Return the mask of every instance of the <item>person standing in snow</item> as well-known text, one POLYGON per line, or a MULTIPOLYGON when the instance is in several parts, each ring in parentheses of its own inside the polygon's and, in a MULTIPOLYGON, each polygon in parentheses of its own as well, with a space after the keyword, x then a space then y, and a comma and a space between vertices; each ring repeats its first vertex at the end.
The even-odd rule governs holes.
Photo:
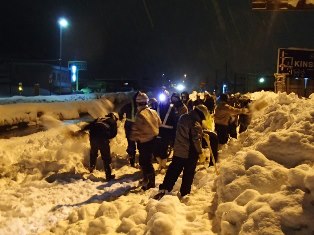
POLYGON ((208 109, 211 114, 213 114, 215 109, 216 103, 215 97, 211 95, 208 91, 205 91, 204 94, 204 104, 208 109))
POLYGON ((111 164, 110 143, 110 139, 114 138, 117 134, 117 125, 118 115, 114 113, 109 113, 103 118, 98 118, 93 121, 82 128, 79 132, 89 131, 90 148, 90 165, 89 170, 91 174, 96 167, 96 163, 98 155, 98 151, 100 151, 101 155, 104 165, 104 169, 106 176, 106 180, 108 181, 115 178, 115 175, 111 174, 112 170, 110 164, 111 164))
POLYGON ((136 100, 135 102, 136 97, 139 92, 136 92, 133 96, 129 103, 126 104, 120 109, 119 114, 119 118, 121 121, 124 117, 126 118, 124 126, 125 134, 127 141, 127 147, 126 151, 128 155, 129 162, 132 167, 135 167, 136 146, 136 142, 131 140, 130 138, 131 130, 135 120, 135 116, 137 111, 136 100))
POLYGON ((155 187, 155 171, 153 165, 152 166, 153 151, 155 147, 155 141, 157 136, 159 132, 159 128, 161 124, 161 121, 156 111, 152 109, 148 108, 148 97, 145 93, 139 92, 136 97, 137 111, 134 124, 133 124, 130 136, 130 140, 136 141, 138 147, 139 153, 139 164, 141 168, 143 176, 143 182, 142 189, 145 190, 155 187))
POLYGON ((187 108, 182 102, 179 95, 175 93, 173 93, 170 98, 165 100, 164 102, 160 102, 157 111, 161 119, 162 123, 159 129, 159 134, 157 138, 157 142, 158 148, 155 149, 154 154, 159 164, 159 170, 165 169, 168 157, 169 157, 170 151, 173 146, 174 141, 175 137, 177 123, 181 115, 187 113, 187 108))
POLYGON ((176 138, 175 138, 173 159, 169 166, 162 184, 159 185, 159 193, 153 198, 159 199, 167 193, 171 191, 177 180, 183 170, 182 183, 180 189, 180 196, 183 197, 190 193, 194 177, 196 166, 199 158, 203 158, 202 145, 202 138, 203 134, 202 127, 202 121, 207 119, 209 113, 207 108, 203 105, 197 105, 194 109, 187 114, 181 116, 177 125, 176 138))
POLYGON ((227 94, 221 94, 218 101, 219 101, 216 107, 214 117, 215 127, 215 131, 217 132, 219 143, 220 144, 222 145, 227 143, 229 138, 229 123, 232 116, 237 115, 244 113, 248 113, 248 109, 244 108, 241 109, 230 106, 228 103, 229 98, 227 94))
MULTIPOLYGON (((246 131, 250 123, 252 118, 252 114, 251 113, 247 113, 245 114, 240 114, 239 117, 239 133, 246 131)), ((245 95, 241 96, 240 96, 239 100, 240 106, 242 108, 249 108, 249 105, 251 101, 249 97, 245 95)))
POLYGON ((181 99, 183 103, 184 104, 185 104, 188 109, 188 111, 194 110, 193 109, 193 102, 189 97, 189 93, 187 91, 183 91, 181 94, 181 99))

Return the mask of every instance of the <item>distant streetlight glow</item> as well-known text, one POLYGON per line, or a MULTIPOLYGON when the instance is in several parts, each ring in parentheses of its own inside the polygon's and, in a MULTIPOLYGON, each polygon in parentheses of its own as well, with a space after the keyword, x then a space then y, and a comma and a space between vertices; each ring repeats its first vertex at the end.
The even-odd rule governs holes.
MULTIPOLYGON (((59 18, 58 22, 60 30, 60 35, 59 40, 60 38, 59 49, 59 68, 60 72, 59 77, 59 85, 60 87, 59 94, 61 94, 61 71, 62 55, 62 28, 66 28, 68 25, 68 21, 64 18, 59 18)), ((76 81, 76 78, 75 79, 76 81)))
POLYGON ((60 26, 60 27, 65 28, 68 26, 68 21, 64 18, 60 18, 58 22, 60 26))
POLYGON ((77 69, 77 66, 74 65, 71 67, 72 73, 76 73, 77 69))
POLYGON ((182 84, 178 84, 176 87, 177 90, 179 91, 183 91, 185 88, 186 87, 182 84))
POLYGON ((259 80, 259 83, 264 83, 265 82, 265 78, 261 77, 259 80))
POLYGON ((226 93, 227 89, 227 85, 225 84, 224 83, 222 89, 223 87, 223 93, 226 93))
POLYGON ((62 29, 67 27, 68 25, 68 21, 64 18, 60 18, 58 22, 59 23, 60 31, 60 46, 59 50, 60 48, 59 55, 59 61, 60 69, 61 69, 62 53, 62 29))
POLYGON ((73 65, 71 67, 72 78, 72 82, 76 82, 77 78, 77 66, 73 65))

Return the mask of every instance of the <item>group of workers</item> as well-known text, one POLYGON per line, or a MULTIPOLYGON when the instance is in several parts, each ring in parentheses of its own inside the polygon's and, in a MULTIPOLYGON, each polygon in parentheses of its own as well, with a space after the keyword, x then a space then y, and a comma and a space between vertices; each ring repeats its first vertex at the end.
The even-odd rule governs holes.
MULTIPOLYGON (((172 151, 172 160, 167 169, 163 183, 158 186, 160 191, 156 196, 157 199, 161 198, 165 193, 170 192, 182 171, 183 171, 182 182, 180 190, 181 197, 190 193, 197 163, 201 159, 205 159, 203 148, 209 148, 213 159, 208 163, 211 167, 218 159, 218 146, 227 143, 229 136, 236 137, 232 131, 231 126, 241 120, 245 120, 240 128, 241 132, 246 129, 250 120, 247 107, 249 99, 241 107, 230 103, 231 100, 227 94, 220 94, 218 101, 215 95, 205 92, 202 100, 200 95, 196 93, 196 98, 193 100, 188 92, 176 93, 171 94, 166 90, 163 91, 164 99, 159 101, 154 98, 149 99, 146 93, 139 91, 135 93, 130 101, 121 108, 118 114, 118 117, 110 113, 107 118, 116 121, 125 119, 124 128, 127 141, 127 152, 130 166, 135 167, 137 149, 139 154, 138 161, 143 177, 141 184, 142 189, 145 190, 155 187, 155 170, 153 166, 153 159, 157 160, 159 164, 159 171, 166 170, 166 164, 172 151), (241 115, 246 116, 246 118, 240 118, 241 115)), ((91 146, 93 141, 91 130, 90 132, 91 150, 90 171, 94 170, 95 162, 95 150, 100 149, 104 163, 107 181, 113 179, 115 175, 111 175, 111 170, 109 165, 111 161, 109 143, 108 139, 112 138, 117 134, 115 129, 115 135, 111 135, 106 141, 100 142, 107 145, 104 151, 99 147, 100 143, 97 143, 96 147, 91 146)), ((90 129, 91 123, 82 130, 90 129)))

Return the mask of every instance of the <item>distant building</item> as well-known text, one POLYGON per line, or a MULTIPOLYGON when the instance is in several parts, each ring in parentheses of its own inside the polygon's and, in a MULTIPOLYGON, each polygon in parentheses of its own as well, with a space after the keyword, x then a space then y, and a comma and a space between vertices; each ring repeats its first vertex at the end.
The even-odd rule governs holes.
POLYGON ((0 61, 0 96, 11 96, 18 95, 29 96, 38 95, 61 94, 68 94, 72 92, 72 86, 70 77, 70 73, 67 67, 61 67, 45 63, 16 62, 4 61, 0 61), (23 91, 19 90, 19 86, 22 86, 22 90, 23 91))

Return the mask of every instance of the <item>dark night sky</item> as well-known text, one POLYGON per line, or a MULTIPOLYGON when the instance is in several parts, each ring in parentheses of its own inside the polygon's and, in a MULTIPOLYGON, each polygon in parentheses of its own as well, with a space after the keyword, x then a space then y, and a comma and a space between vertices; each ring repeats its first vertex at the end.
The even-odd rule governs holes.
POLYGON ((63 60, 86 60, 88 64, 88 72, 92 78, 106 77, 123 77, 127 78, 158 77, 163 73, 170 75, 178 75, 186 73, 195 77, 204 77, 213 76, 216 69, 223 71, 227 62, 229 70, 236 72, 251 72, 274 73, 276 68, 277 48, 286 47, 314 48, 314 11, 300 11, 278 12, 271 11, 257 12, 251 10, 250 0, 98 0, 27 0, 21 1, 13 0, 1 3, 0 26, 0 58, 12 58, 30 60, 51 60, 59 58, 59 28, 57 21, 60 16, 65 16, 70 22, 70 26, 63 31, 63 60))

